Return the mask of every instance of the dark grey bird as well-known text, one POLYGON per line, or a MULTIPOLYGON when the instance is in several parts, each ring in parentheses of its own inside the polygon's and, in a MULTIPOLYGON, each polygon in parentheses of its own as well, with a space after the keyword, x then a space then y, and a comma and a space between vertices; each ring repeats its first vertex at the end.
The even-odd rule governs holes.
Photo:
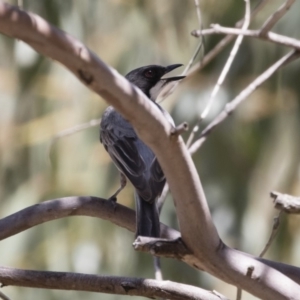
MULTIPOLYGON (((132 125, 125 119, 111 106, 104 111, 100 126, 100 140, 109 154, 121 174, 120 187, 114 195, 110 199, 116 201, 116 197, 121 190, 126 186, 126 176, 133 185, 135 189, 136 209, 136 236, 160 237, 160 231, 159 214, 156 205, 157 200, 161 194, 165 184, 166 180, 161 168, 153 152, 143 141, 139 139, 132 125)), ((174 125, 173 119, 160 105, 155 102, 162 89, 170 82, 182 79, 185 76, 179 76, 164 78, 162 76, 183 65, 175 64, 165 67, 158 65, 150 65, 135 69, 125 76, 132 84, 141 89, 148 98, 155 103, 169 122, 174 125)))

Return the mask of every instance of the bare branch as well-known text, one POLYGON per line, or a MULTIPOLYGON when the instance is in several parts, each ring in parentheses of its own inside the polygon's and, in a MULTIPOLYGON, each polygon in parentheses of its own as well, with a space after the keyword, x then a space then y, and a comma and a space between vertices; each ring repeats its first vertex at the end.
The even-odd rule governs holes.
POLYGON ((200 7, 199 0, 194 0, 197 14, 198 21, 199 25, 200 30, 202 26, 202 24, 201 12, 200 7))
POLYGON ((162 281, 163 279, 163 273, 162 273, 160 257, 153 256, 155 257, 153 257, 154 269, 155 279, 158 280, 162 281))
MULTIPOLYGON (((224 37, 216 46, 205 55, 203 59, 192 67, 188 73, 188 75, 191 75, 200 70, 210 63, 234 38, 233 34, 228 36, 224 37)), ((269 0, 261 0, 254 10, 251 13, 250 19, 252 20, 262 8, 266 5, 269 0)), ((236 24, 235 27, 237 28, 241 28, 244 23, 244 19, 240 19, 236 24)))
POLYGON ((264 248, 260 254, 259 257, 263 257, 270 247, 278 232, 279 227, 280 223, 280 216, 282 211, 280 211, 278 215, 275 218, 274 216, 272 230, 269 238, 264 248))
POLYGON ((278 192, 273 191, 270 195, 274 200, 276 210, 277 209, 285 211, 286 213, 295 214, 299 214, 300 212, 300 197, 296 197, 286 194, 282 194, 278 192))
MULTIPOLYGON (((205 119, 209 112, 212 106, 214 100, 229 71, 232 64, 241 44, 244 37, 241 33, 237 38, 235 43, 231 51, 227 61, 218 79, 217 83, 214 88, 212 92, 209 100, 206 107, 205 108, 200 117, 200 121, 201 120, 205 119)), ((247 30, 250 24, 250 0, 244 0, 246 4, 244 23, 242 27, 242 31, 247 30)))
POLYGON ((162 209, 162 208, 167 196, 169 192, 169 187, 167 183, 166 183, 162 193, 157 202, 157 207, 160 214, 162 209))
MULTIPOLYGON (((244 36, 240 34, 237 38, 232 49, 223 69, 211 94, 206 106, 200 116, 199 119, 191 132, 187 142, 187 146, 188 148, 191 144, 194 138, 196 133, 198 132, 200 123, 206 118, 212 106, 217 94, 227 75, 241 44, 244 37, 244 36)), ((250 0, 244 0, 246 5, 245 6, 245 12, 244 23, 241 30, 245 30, 249 27, 250 23, 250 0)))
POLYGON ((62 138, 76 133, 89 128, 100 125, 101 119, 93 119, 85 123, 79 124, 70 128, 63 130, 54 135, 49 144, 48 149, 48 156, 50 156, 50 153, 53 146, 58 140, 62 138))
MULTIPOLYGON (((185 76, 187 74, 199 53, 203 46, 203 40, 201 39, 194 53, 189 62, 182 73, 180 74, 183 76, 185 76)), ((162 92, 161 96, 161 100, 158 101, 159 103, 163 101, 170 95, 174 92, 180 82, 181 81, 175 81, 169 84, 167 89, 163 91, 162 92)))
POLYGON ((112 294, 151 297, 164 297, 175 300, 190 300, 194 299, 201 300, 227 300, 224 296, 217 295, 212 292, 204 290, 200 288, 175 282, 167 281, 160 281, 152 279, 135 278, 125 277, 109 276, 91 275, 78 273, 60 272, 54 272, 27 270, 16 269, 14 268, 0 267, 0 281, 3 286, 18 286, 51 289, 97 292, 112 294))
POLYGON ((240 104, 254 91, 264 82, 268 79, 280 68, 288 63, 297 59, 300 55, 300 53, 293 50, 287 54, 270 67, 245 88, 242 92, 230 102, 226 105, 224 110, 218 115, 214 119, 201 133, 200 138, 193 143, 189 150, 191 154, 195 153, 202 145, 205 141, 209 133, 210 133, 231 114, 237 107, 240 104))
POLYGON ((56 134, 52 139, 52 143, 58 139, 59 139, 66 136, 71 135, 78 132, 92 127, 99 126, 101 121, 101 119, 93 119, 85 123, 79 124, 70 128, 63 130, 56 134))
POLYGON ((273 27, 283 16, 289 9, 293 4, 296 1, 294 0, 286 0, 286 2, 280 6, 276 12, 268 18, 261 28, 260 30, 260 34, 261 36, 265 36, 273 27))
MULTIPOLYGON (((113 204, 105 199, 87 196, 83 197, 66 197, 47 201, 31 206, 0 220, 0 240, 4 239, 28 229, 32 227, 52 220, 72 216, 87 216, 100 218, 111 222, 132 232, 135 232, 135 212, 129 208, 117 203, 113 204)), ((161 224, 161 236, 170 239, 175 239, 180 237, 180 232, 161 224)))
POLYGON ((0 33, 23 40, 39 52, 60 62, 70 70, 87 86, 100 95, 130 121, 139 136, 155 153, 165 174, 173 196, 183 241, 203 269, 215 276, 229 283, 237 285, 260 298, 267 299, 297 299, 300 293, 300 286, 281 273, 269 267, 264 263, 252 257, 225 246, 220 239, 212 221, 202 186, 196 169, 181 137, 171 137, 172 126, 165 119, 160 111, 141 91, 134 87, 114 70, 106 65, 94 54, 81 43, 69 35, 48 24, 45 20, 33 14, 29 14, 0 1, 0 33), (246 272, 250 265, 255 268, 251 278, 247 277, 246 272))
MULTIPOLYGON (((181 75, 185 76, 188 72, 192 66, 196 58, 200 52, 204 45, 204 42, 202 37, 200 37, 200 41, 194 53, 189 62, 185 68, 181 75)), ((164 101, 166 98, 174 92, 180 82, 178 81, 176 81, 169 85, 169 87, 162 93, 160 102, 164 101)), ((202 28, 202 23, 201 12, 199 2, 199 0, 194 0, 196 9, 199 26, 199 30, 203 29, 202 28)))
POLYGON ((262 36, 260 34, 260 30, 243 30, 235 28, 225 27, 221 26, 217 24, 213 24, 211 29, 207 29, 201 30, 201 32, 196 30, 191 33, 195 36, 206 35, 220 34, 237 35, 243 35, 249 37, 256 38, 268 41, 276 44, 285 46, 293 48, 296 50, 300 50, 300 41, 294 38, 289 37, 272 32, 267 32, 266 35, 262 36))

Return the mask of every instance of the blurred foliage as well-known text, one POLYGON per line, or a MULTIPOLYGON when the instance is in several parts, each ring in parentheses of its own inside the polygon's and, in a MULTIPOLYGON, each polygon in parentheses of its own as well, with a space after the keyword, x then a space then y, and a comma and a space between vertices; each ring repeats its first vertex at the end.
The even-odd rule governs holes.
MULTIPOLYGON (((38 55, 23 43, 0 36, 0 217, 6 216, 30 205, 49 199, 71 195, 95 195, 108 198, 118 185, 118 175, 108 156, 98 141, 98 128, 91 128, 52 142, 55 135, 60 131, 101 116, 106 104, 58 64, 38 55)), ((201 177, 215 223, 223 240, 229 245, 257 255, 264 246, 272 225, 272 219, 275 214, 269 192, 275 190, 296 195, 300 194, 299 123, 299 61, 280 71, 250 96, 245 103, 212 134, 194 158, 201 177)), ((84 42, 107 63, 123 74, 139 66, 155 63, 160 64, 187 63, 199 42, 188 33, 199 27, 193 0, 64 0, 24 0, 24 8, 37 14, 84 42)), ((72 217, 43 224, 1 242, 0 265, 43 270, 69 271, 141 277, 153 277, 152 257, 135 251, 130 247, 135 235, 105 221, 84 217, 72 217)), ((287 52, 285 48, 261 41, 245 39, 206 124, 236 95, 273 62, 287 52)), ((232 47, 228 46, 209 66, 191 78, 187 79, 163 105, 171 111, 177 123, 187 120, 191 126, 203 108, 232 47)), ((266 257, 300 266, 300 219, 296 216, 283 216, 280 233, 266 257)), ((164 278, 217 290, 233 299, 236 289, 208 275, 196 271, 177 261, 162 259, 164 278)), ((201 8, 204 28, 213 22, 232 27, 244 15, 244 0, 201 0, 201 8)), ((122 299, 127 297, 62 291, 53 291, 8 287, 3 290, 13 299, 100 299, 122 299)), ((300 39, 299 1, 275 26, 274 31, 300 39)), ((265 7, 251 24, 251 28, 258 28, 283 1, 273 0, 265 7)), ((177 228, 175 210, 170 195, 162 212, 162 221, 177 228)), ((129 184, 118 199, 120 203, 134 207, 132 189, 129 184)), ((205 37, 205 52, 209 51, 222 37, 205 37)), ((243 299, 255 299, 249 295, 245 295, 243 299)))

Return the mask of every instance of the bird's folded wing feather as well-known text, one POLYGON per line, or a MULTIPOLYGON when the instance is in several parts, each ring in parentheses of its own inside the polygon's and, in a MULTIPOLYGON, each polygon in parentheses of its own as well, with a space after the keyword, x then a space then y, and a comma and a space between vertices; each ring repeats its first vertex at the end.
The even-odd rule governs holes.
POLYGON ((139 147, 142 142, 138 138, 136 134, 132 128, 128 128, 127 126, 119 127, 115 125, 113 128, 109 126, 101 129, 101 136, 100 134, 101 141, 106 149, 110 155, 115 164, 122 173, 129 179, 136 189, 140 195, 145 200, 152 199, 152 193, 148 182, 147 181, 147 168, 149 168, 144 160, 143 155, 144 153, 139 151, 139 147))

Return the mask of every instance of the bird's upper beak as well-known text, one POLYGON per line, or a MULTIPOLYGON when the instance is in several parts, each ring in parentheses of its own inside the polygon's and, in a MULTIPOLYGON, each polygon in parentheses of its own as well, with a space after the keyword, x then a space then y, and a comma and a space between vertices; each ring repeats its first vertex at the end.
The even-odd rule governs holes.
MULTIPOLYGON (((181 80, 182 79, 186 77, 187 76, 172 76, 174 77, 161 78, 167 81, 165 82, 167 83, 173 81, 181 80)), ((165 74, 164 75, 168 73, 177 68, 182 66, 182 64, 172 64, 174 65, 170 65, 165 68, 166 70, 165 74)))

